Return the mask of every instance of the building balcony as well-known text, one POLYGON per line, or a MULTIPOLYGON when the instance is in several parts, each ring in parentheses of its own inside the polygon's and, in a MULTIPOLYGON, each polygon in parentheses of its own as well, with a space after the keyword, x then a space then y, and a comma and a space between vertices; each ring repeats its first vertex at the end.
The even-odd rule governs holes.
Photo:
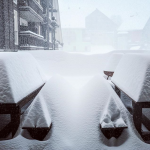
MULTIPOLYGON (((43 20, 44 18, 43 23, 43 24, 47 24, 48 20, 47 22, 47 18, 46 14, 43 14, 43 20)), ((52 30, 54 28, 51 23, 52 23, 52 21, 49 17, 49 26, 52 30)))
POLYGON ((42 50, 40 49, 44 49, 45 45, 45 42, 44 37, 33 32, 29 31, 21 31, 19 35, 19 39, 20 47, 21 50, 27 50, 38 49, 42 50))
POLYGON ((58 10, 53 8, 54 9, 50 8, 49 11, 52 12, 58 12, 58 10))
POLYGON ((29 22, 42 22, 43 20, 43 9, 41 5, 35 0, 20 0, 19 3, 20 17, 21 17, 29 22))

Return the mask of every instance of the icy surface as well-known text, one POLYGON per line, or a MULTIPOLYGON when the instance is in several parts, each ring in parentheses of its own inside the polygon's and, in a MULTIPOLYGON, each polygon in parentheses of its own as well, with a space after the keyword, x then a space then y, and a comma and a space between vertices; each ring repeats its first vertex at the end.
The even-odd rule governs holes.
POLYGON ((46 53, 42 52, 33 52, 35 57, 38 61, 41 66, 44 65, 42 68, 46 71, 50 78, 49 83, 47 89, 49 92, 45 95, 44 99, 49 99, 47 105, 48 110, 53 124, 51 129, 44 141, 39 141, 31 139, 27 131, 19 132, 14 139, 7 141, 0 141, 0 150, 22 150, 20 149, 27 150, 110 150, 108 149, 115 150, 148 150, 150 147, 150 145, 146 144, 142 141, 133 124, 132 117, 128 112, 110 85, 103 76, 103 66, 107 60, 109 55, 93 55, 91 56, 79 54, 69 54, 58 52, 46 51, 46 53), (105 106, 108 102, 110 97, 114 98, 121 111, 120 113, 123 119, 127 125, 129 129, 125 129, 121 135, 118 139, 112 138, 108 141, 103 134, 100 129, 99 121, 103 114, 105 106), (64 55, 67 55, 68 58, 64 58, 64 55), (90 69, 87 65, 91 65, 90 69), (101 76, 96 74, 101 73, 101 76), (70 57, 70 63, 68 62, 70 57))
POLYGON ((39 66, 38 66, 37 62, 34 57, 30 54, 26 53, 12 53, 6 52, 8 53, 2 52, 0 54, 0 102, 3 103, 16 103, 23 98, 35 90, 39 87, 44 83, 46 79, 44 75, 41 71, 39 66))
POLYGON ((106 64, 105 69, 104 67, 104 71, 114 72, 117 66, 124 54, 122 53, 115 53, 111 55, 107 63, 106 64))
POLYGON ((143 102, 150 101, 150 54, 126 54, 122 59, 116 69, 114 74, 112 78, 112 82, 115 84, 129 96, 134 100, 138 102, 143 102))

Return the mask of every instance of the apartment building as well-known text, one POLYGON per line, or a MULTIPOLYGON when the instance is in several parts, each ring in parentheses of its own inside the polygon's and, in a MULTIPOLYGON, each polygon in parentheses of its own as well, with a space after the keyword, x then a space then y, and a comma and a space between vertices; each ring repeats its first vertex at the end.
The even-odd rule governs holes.
POLYGON ((26 50, 36 50, 47 49, 45 50, 53 49, 53 50, 57 49, 61 46, 63 46, 61 28, 59 9, 58 0, 0 0, 0 49, 5 51, 9 51, 26 50))

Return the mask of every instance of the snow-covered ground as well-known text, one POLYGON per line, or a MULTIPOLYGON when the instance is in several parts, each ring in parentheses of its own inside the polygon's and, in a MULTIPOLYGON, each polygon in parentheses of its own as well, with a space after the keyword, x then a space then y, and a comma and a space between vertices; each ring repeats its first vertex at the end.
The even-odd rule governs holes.
MULTIPOLYGON (((0 141, 0 150, 7 150, 11 149, 16 150, 44 150, 42 149, 49 150, 105 150, 110 149, 127 150, 146 150, 150 149, 150 145, 144 143, 135 129, 133 123, 132 116, 128 112, 110 85, 103 76, 103 70, 105 65, 112 53, 104 54, 94 54, 88 55, 84 54, 68 53, 60 51, 34 51, 30 52, 37 61, 39 65, 47 75, 47 79, 49 78, 48 84, 46 89, 46 93, 43 97, 47 105, 48 111, 51 118, 52 123, 52 127, 50 131, 43 141, 32 140, 27 131, 19 129, 14 139, 4 141, 0 141), (102 117, 111 99, 112 99, 116 102, 119 109, 119 113, 125 122, 127 124, 128 128, 124 130, 122 134, 118 139, 112 138, 110 140, 106 139, 100 129, 100 120, 102 117)), ((22 56, 25 52, 22 52, 22 56)))

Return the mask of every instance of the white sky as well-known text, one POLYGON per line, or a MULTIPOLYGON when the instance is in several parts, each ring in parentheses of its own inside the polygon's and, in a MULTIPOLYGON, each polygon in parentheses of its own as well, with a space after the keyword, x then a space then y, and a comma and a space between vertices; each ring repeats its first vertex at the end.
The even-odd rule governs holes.
POLYGON ((150 15, 150 0, 59 0, 60 14, 61 20, 61 24, 62 28, 80 28, 85 26, 85 17, 95 10, 96 8, 109 17, 110 17, 113 15, 119 15, 121 16, 123 21, 124 21, 129 17, 135 15, 140 15, 141 19, 146 17, 147 19, 150 15))

